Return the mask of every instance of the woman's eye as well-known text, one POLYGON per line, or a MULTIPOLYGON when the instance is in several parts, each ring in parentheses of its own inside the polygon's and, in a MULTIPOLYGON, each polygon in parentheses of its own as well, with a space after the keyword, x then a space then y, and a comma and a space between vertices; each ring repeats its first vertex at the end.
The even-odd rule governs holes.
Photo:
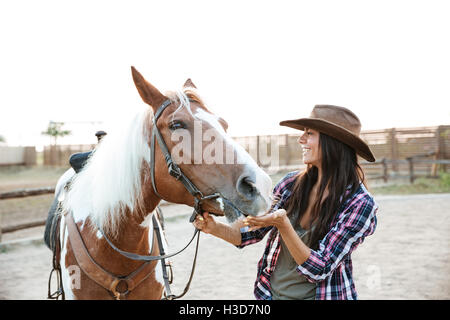
POLYGON ((173 122, 172 121, 169 125, 169 129, 171 130, 175 130, 185 128, 184 123, 177 121, 173 122))

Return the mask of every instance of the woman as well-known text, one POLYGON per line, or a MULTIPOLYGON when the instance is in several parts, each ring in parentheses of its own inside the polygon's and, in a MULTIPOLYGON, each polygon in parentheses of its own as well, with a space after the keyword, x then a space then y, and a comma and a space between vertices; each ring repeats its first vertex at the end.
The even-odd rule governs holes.
POLYGON ((316 105, 309 118, 283 121, 279 124, 304 131, 298 142, 303 146, 303 160, 307 167, 303 172, 290 172, 275 187, 273 192, 274 202, 270 211, 262 216, 245 218, 230 226, 216 221, 207 213, 197 217, 194 224, 201 230, 221 238, 241 248, 261 240, 269 233, 266 248, 258 266, 257 278, 254 291, 256 299, 356 299, 357 295, 352 277, 352 267, 351 254, 366 236, 370 235, 375 231, 377 205, 365 187, 363 172, 357 161, 357 154, 372 163, 375 159, 367 144, 359 137, 361 125, 357 116, 346 108, 328 105, 316 105))

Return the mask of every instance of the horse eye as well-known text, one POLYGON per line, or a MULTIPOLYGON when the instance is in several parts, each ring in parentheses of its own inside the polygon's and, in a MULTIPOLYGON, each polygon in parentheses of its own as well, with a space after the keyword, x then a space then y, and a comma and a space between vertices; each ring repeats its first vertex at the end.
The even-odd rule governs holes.
POLYGON ((174 121, 169 124, 169 129, 171 130, 175 130, 185 128, 185 126, 183 122, 179 121, 174 121))

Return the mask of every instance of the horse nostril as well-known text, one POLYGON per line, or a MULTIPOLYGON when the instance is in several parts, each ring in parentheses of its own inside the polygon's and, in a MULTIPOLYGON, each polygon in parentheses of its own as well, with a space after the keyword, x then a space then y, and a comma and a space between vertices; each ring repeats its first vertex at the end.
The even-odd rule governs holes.
POLYGON ((251 177, 247 176, 241 176, 238 180, 237 187, 237 191, 247 199, 251 200, 254 199, 257 194, 257 189, 255 183, 251 177))

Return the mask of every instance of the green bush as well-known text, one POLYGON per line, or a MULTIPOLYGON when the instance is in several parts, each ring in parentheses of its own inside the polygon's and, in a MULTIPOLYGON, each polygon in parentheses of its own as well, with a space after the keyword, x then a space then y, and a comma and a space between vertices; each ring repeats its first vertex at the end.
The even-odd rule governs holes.
POLYGON ((440 182, 441 186, 448 188, 450 188, 450 173, 444 172, 440 172, 439 177, 440 175, 440 182))

